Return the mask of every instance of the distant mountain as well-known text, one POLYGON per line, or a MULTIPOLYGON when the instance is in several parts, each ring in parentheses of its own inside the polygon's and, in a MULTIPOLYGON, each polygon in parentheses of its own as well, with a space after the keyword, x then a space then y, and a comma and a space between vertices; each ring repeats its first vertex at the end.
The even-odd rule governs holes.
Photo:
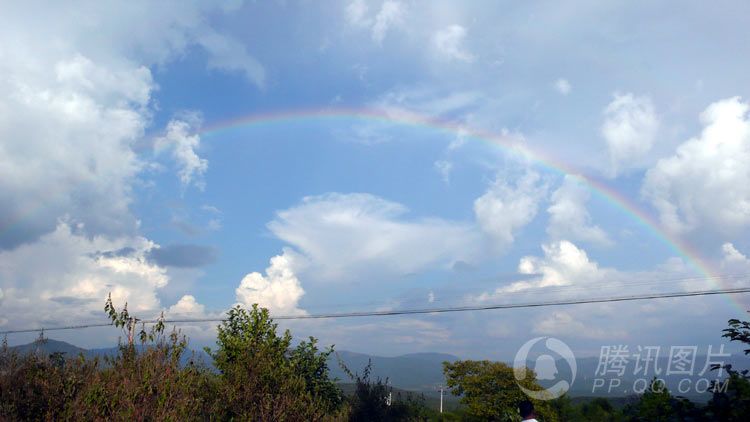
POLYGON ((442 367, 442 362, 459 360, 457 356, 437 353, 417 353, 391 357, 372 356, 360 353, 344 351, 337 351, 329 360, 329 366, 331 370, 331 375, 344 382, 352 382, 339 364, 339 360, 352 372, 361 374, 368 362, 372 362, 371 379, 380 378, 384 380, 387 378, 390 384, 406 390, 427 391, 434 390, 440 385, 445 384, 442 367))
MULTIPOLYGON (((445 382, 442 370, 442 362, 459 360, 456 356, 438 353, 415 353, 394 357, 384 357, 346 351, 338 351, 329 358, 329 366, 331 370, 331 376, 343 383, 350 383, 351 381, 339 364, 339 360, 354 373, 361 373, 370 359, 372 363, 371 379, 388 379, 390 385, 406 390, 425 391, 432 391, 445 382)), ((117 347, 90 349, 84 349, 62 341, 48 339, 41 343, 35 342, 10 348, 22 353, 40 353, 48 355, 57 352, 65 353, 65 357, 74 357, 82 354, 88 358, 111 356, 117 355, 117 347)), ((196 359, 201 360, 210 366, 211 358, 203 350, 193 352, 196 359)), ((193 355, 188 352, 183 359, 186 363, 193 355)))
MULTIPOLYGON (((444 361, 452 362, 460 359, 453 355, 437 353, 415 353, 392 357, 385 357, 347 351, 338 351, 328 359, 331 376, 338 379, 341 384, 353 383, 338 363, 343 363, 351 372, 361 374, 368 362, 372 362, 371 379, 388 379, 389 385, 401 389, 422 392, 429 398, 434 398, 437 393, 437 388, 445 383, 442 367, 444 361)), ((621 378, 612 375, 604 377, 597 375, 599 359, 591 357, 577 359, 577 372, 575 381, 568 394, 572 397, 625 397, 632 396, 634 387, 642 388, 644 382, 653 376, 652 371, 646 376, 632 376, 633 368, 632 362, 621 378), (614 386, 610 381, 615 378, 619 378, 621 384, 614 386)), ((696 372, 695 376, 668 375, 664 372, 668 364, 668 357, 660 357, 656 365, 663 370, 659 377, 665 379, 668 389, 675 395, 681 395, 697 401, 707 400, 710 396, 700 392, 709 380, 717 379, 715 371, 708 371, 702 376, 696 375, 703 367, 706 356, 696 356, 696 372)), ((117 352, 117 347, 86 350, 62 341, 49 339, 42 343, 32 343, 11 348, 21 353, 39 353, 50 354, 56 352, 65 353, 66 357, 74 357, 82 353, 88 358, 107 356, 114 356, 117 352)), ((185 363, 194 358, 211 366, 211 358, 203 350, 185 354, 183 359, 185 363)), ((570 369, 565 361, 557 360, 555 364, 557 379, 570 379, 570 369)), ((726 361, 739 369, 750 368, 750 359, 741 355, 734 355, 726 361)), ((527 362, 530 368, 535 369, 536 362, 527 362)), ((544 387, 546 381, 540 381, 544 387)))
MULTIPOLYGON (((10 347, 10 349, 22 354, 31 353, 37 353, 45 355, 49 355, 57 352, 64 353, 65 358, 72 358, 83 354, 88 360, 97 357, 101 358, 109 356, 115 356, 118 352, 118 346, 107 348, 85 349, 65 342, 51 339, 46 339, 42 342, 34 342, 27 344, 10 347)), ((183 363, 187 363, 192 359, 206 364, 210 366, 211 358, 202 350, 196 351, 189 351, 183 355, 182 359, 183 363)))
POLYGON ((33 353, 41 353, 47 355, 57 352, 64 353, 68 357, 78 356, 81 352, 86 356, 87 350, 70 344, 66 342, 51 339, 47 339, 42 342, 33 342, 28 344, 11 347, 10 349, 14 350, 20 354, 33 353))

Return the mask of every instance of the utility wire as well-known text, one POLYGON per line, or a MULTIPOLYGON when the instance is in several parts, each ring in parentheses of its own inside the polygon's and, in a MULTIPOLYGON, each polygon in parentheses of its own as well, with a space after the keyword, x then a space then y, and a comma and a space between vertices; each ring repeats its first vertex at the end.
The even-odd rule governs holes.
MULTIPOLYGON (((570 299, 551 301, 470 306, 452 307, 444 307, 379 311, 309 314, 305 315, 286 315, 271 317, 276 320, 329 319, 363 317, 376 317, 421 314, 430 314, 477 311, 507 309, 528 308, 616 302, 702 296, 750 293, 750 287, 745 288, 725 289, 650 294, 581 299, 570 299)), ((87 328, 112 326, 112 323, 96 323, 67 326, 1 331, 0 335, 38 332, 43 331, 52 331, 82 329, 87 328)), ((164 324, 180 324, 222 322, 223 318, 202 318, 197 319, 164 319, 164 324)), ((151 324, 155 323, 159 320, 141 320, 137 322, 151 324)))
MULTIPOLYGON (((505 297, 527 296, 536 294, 543 295, 550 293, 566 293, 574 291, 599 291, 607 289, 625 289, 638 286, 664 285, 674 283, 697 281, 715 282, 732 281, 750 276, 750 273, 732 273, 708 276, 690 276, 663 278, 637 278, 633 281, 626 282, 622 281, 604 286, 578 286, 574 285, 551 287, 538 287, 515 291, 501 291, 500 293, 505 297)), ((479 287, 469 289, 463 288, 443 288, 439 286, 431 290, 436 294, 435 302, 444 302, 443 297, 480 291, 485 292, 487 288, 479 287)), ((369 302, 329 303, 313 305, 313 308, 335 307, 339 308, 343 307, 384 305, 380 302, 368 301, 369 302)), ((396 301, 402 305, 425 303, 422 297, 396 301)), ((418 291, 427 292, 426 287, 418 291)), ((493 295, 499 294, 494 291, 493 295)), ((417 291, 415 288, 412 292, 417 291)))

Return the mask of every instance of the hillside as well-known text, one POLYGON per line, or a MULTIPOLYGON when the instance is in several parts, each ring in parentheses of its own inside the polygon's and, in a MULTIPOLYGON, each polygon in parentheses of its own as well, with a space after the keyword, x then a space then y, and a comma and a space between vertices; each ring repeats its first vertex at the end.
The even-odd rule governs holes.
MULTIPOLYGON (((371 379, 388 380, 388 384, 398 389, 421 392, 429 399, 438 397, 439 386, 445 384, 442 368, 442 362, 459 360, 457 356, 439 353, 416 353, 390 357, 376 356, 348 351, 338 351, 328 359, 331 376, 343 385, 353 382, 341 367, 341 363, 353 373, 362 373, 368 362, 372 362, 371 379)), ((568 396, 581 398, 592 397, 627 397, 633 395, 633 386, 639 386, 636 381, 644 376, 632 376, 632 365, 620 378, 620 385, 608 391, 610 380, 617 378, 610 375, 603 377, 596 375, 599 362, 597 357, 577 358, 577 373, 575 381, 568 396), (594 387, 595 378, 605 378, 605 386, 594 387)), ((655 365, 663 370, 659 377, 665 380, 667 387, 677 395, 681 395, 699 402, 707 400, 708 395, 696 391, 696 384, 699 379, 716 379, 716 373, 710 371, 702 376, 698 375, 706 356, 696 356, 696 376, 670 375, 665 374, 668 362, 666 357, 659 358, 655 365), (682 385, 688 388, 683 392, 678 392, 679 382, 685 379, 682 385)), ((47 354, 61 352, 70 357, 82 354, 88 358, 110 356, 116 353, 117 348, 84 349, 62 341, 48 339, 42 344, 32 343, 11 347, 21 353, 37 352, 47 354)), ((197 350, 183 358, 184 364, 193 358, 210 365, 211 359, 203 350, 197 350)), ((732 356, 727 362, 738 368, 750 367, 745 356, 732 356)), ((556 361, 556 367, 561 378, 569 378, 569 369, 564 361, 556 361)), ((649 379, 654 375, 650 372, 645 378, 649 379)), ((534 363, 529 361, 529 366, 533 369, 534 363)))

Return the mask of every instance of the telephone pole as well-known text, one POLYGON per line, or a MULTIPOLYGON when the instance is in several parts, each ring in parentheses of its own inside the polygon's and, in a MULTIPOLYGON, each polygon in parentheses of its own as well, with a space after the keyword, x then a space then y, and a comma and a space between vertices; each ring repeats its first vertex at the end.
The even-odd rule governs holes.
POLYGON ((443 396, 444 388, 441 384, 440 389, 440 412, 442 415, 443 411, 443 396))

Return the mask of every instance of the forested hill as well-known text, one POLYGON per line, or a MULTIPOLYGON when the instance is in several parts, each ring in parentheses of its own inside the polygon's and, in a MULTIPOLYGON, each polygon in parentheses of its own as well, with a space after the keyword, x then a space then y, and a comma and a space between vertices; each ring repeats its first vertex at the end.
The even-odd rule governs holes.
MULTIPOLYGON (((353 373, 361 373, 371 359, 372 365, 371 378, 387 379, 390 385, 403 389, 425 391, 435 390, 437 386, 444 384, 444 378, 442 370, 442 362, 459 360, 456 356, 438 353, 417 353, 391 357, 372 356, 367 354, 345 351, 338 351, 329 358, 329 366, 332 378, 337 378, 339 382, 346 383, 352 382, 339 364, 339 360, 353 373)), ((86 349, 61 341, 48 339, 43 344, 33 343, 11 347, 21 353, 25 353, 37 351, 46 354, 61 352, 67 357, 72 357, 82 353, 85 357, 90 358, 98 356, 113 356, 117 351, 116 347, 92 349, 86 349)), ((195 350, 193 356, 187 354, 182 358, 186 362, 192 358, 200 360, 210 365, 210 357, 201 350, 195 350)))
MULTIPOLYGON (((387 379, 389 385, 402 389, 429 393, 437 391, 438 387, 445 384, 442 363, 446 361, 454 362, 460 358, 451 354, 433 353, 418 353, 389 357, 376 356, 348 351, 336 351, 329 359, 330 376, 343 384, 352 382, 339 363, 343 363, 351 372, 361 374, 368 362, 372 362, 371 379, 387 379)), ((573 397, 623 397, 632 395, 634 386, 642 385, 644 380, 635 381, 640 378, 651 378, 653 374, 634 376, 626 372, 622 377, 607 376, 603 377, 597 375, 599 359, 595 357, 577 358, 577 375, 569 394, 573 397), (620 384, 615 388, 609 388, 611 378, 620 378, 620 384), (594 387, 596 378, 605 378, 606 384, 594 387)), ((708 399, 707 395, 697 392, 695 386, 706 386, 697 381, 702 378, 715 379, 717 374, 712 371, 698 376, 706 356, 696 356, 696 372, 693 376, 677 375, 666 375, 664 371, 668 365, 668 357, 660 357, 655 366, 662 369, 659 378, 664 379, 669 390, 700 402, 708 399), (678 391, 682 380, 685 391, 678 391)), ((85 349, 60 341, 49 339, 42 344, 33 343, 12 347, 20 352, 24 353, 36 351, 46 354, 62 351, 68 358, 82 353, 88 358, 99 356, 112 356, 117 352, 117 347, 94 349, 85 349)), ((185 364, 191 359, 203 362, 210 366, 212 360, 204 351, 199 350, 184 355, 182 359, 185 364)), ((724 363, 731 363, 736 368, 745 368, 749 366, 747 357, 735 354, 724 363)), ((569 369, 564 361, 556 361, 556 367, 562 377, 569 379, 569 369)), ((534 363, 529 361, 529 367, 534 368, 534 363)))
MULTIPOLYGON (((440 385, 445 383, 442 368, 442 361, 455 361, 460 358, 452 355, 439 353, 417 353, 391 357, 372 356, 367 354, 344 351, 336 352, 341 361, 353 372, 361 372, 370 359, 372 363, 372 376, 388 380, 389 384, 401 388, 411 390, 434 390, 440 385)), ((349 382, 348 377, 338 363, 336 357, 332 355, 332 362, 328 362, 332 376, 337 378, 343 382, 349 382)))

